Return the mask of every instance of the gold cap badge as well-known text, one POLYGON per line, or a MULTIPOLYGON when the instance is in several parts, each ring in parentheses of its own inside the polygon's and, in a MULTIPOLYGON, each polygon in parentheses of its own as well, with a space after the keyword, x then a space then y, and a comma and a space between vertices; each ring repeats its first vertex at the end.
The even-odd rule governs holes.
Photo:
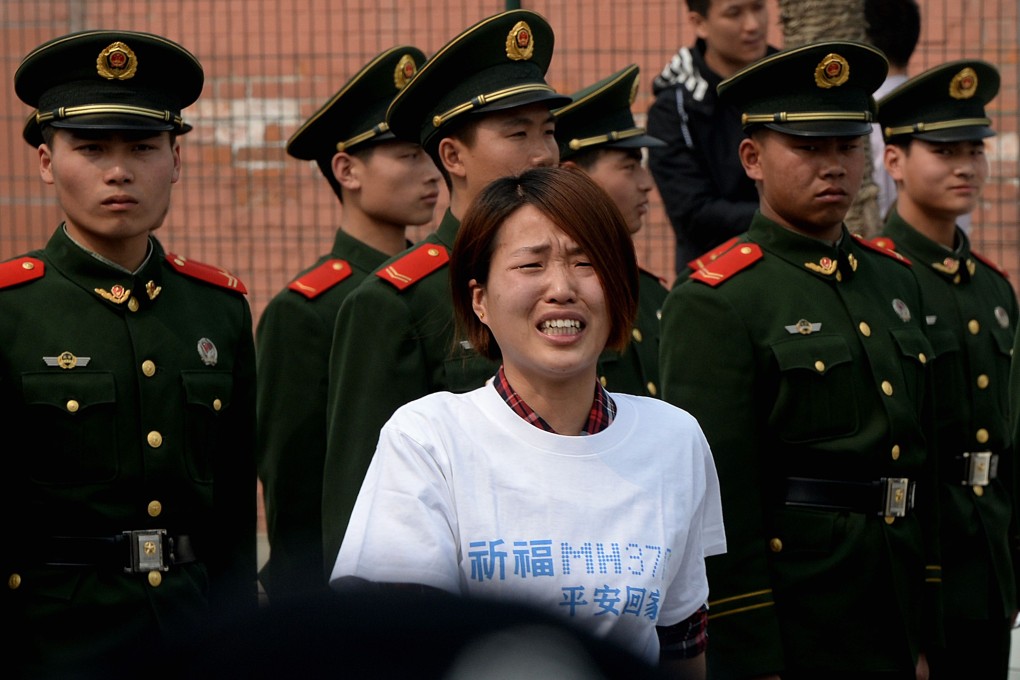
POLYGON ((816 66, 815 73, 815 81, 818 87, 825 89, 841 86, 848 81, 849 77, 850 68, 847 60, 838 54, 834 53, 830 53, 816 66))
POLYGON ((398 91, 404 88, 417 71, 417 66, 411 55, 405 54, 400 59, 394 71, 394 83, 398 91))
POLYGON ((534 50, 534 46, 532 32, 528 24, 523 21, 519 21, 511 30, 507 36, 506 45, 506 54, 510 59, 515 61, 528 60, 533 56, 534 50))
POLYGON ((126 80, 132 78, 136 73, 138 64, 136 55, 125 43, 118 41, 111 44, 101 51, 97 59, 97 71, 100 76, 109 80, 126 80))
POLYGON ((978 77, 974 69, 967 67, 956 74, 951 81, 949 88, 949 95, 955 99, 969 99, 975 95, 978 85, 978 77))

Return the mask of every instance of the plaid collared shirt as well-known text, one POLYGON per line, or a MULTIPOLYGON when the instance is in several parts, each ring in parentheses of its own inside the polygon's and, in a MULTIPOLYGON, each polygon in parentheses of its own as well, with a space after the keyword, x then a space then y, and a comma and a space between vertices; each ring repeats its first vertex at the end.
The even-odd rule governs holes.
MULTIPOLYGON (((543 430, 555 433, 554 429, 529 406, 522 399, 507 381, 502 364, 493 382, 495 389, 513 411, 526 421, 543 430)), ((600 383, 596 380, 593 402, 586 424, 581 433, 583 435, 599 433, 607 428, 612 422, 616 413, 616 407, 615 403, 600 383)))

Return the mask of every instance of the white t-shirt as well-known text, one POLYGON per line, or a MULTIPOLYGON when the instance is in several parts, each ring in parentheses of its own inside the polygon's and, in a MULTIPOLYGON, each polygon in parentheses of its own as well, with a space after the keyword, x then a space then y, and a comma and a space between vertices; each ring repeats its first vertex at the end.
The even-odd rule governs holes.
POLYGON ((539 429, 513 412, 490 383, 467 394, 435 393, 401 407, 384 427, 330 579, 351 575, 379 582, 418 583, 465 595, 521 602, 559 613, 598 636, 606 637, 654 663, 658 661, 659 643, 654 627, 673 625, 691 616, 708 598, 704 557, 726 551, 718 481, 709 446, 693 416, 659 400, 613 393, 618 410, 613 423, 599 434, 564 437, 539 429))

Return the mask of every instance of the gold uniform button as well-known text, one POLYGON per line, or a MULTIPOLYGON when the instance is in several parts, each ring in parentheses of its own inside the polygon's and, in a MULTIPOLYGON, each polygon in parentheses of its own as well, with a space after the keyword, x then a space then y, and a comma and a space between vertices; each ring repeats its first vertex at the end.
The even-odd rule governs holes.
POLYGON ((212 407, 214 411, 219 412, 222 408, 222 403, 220 399, 219 398, 215 398, 212 403, 212 407))
POLYGON ((653 397, 657 395, 657 388, 654 382, 649 382, 646 386, 647 392, 648 390, 649 395, 653 396, 653 397))
POLYGON ((161 503, 157 500, 153 500, 148 504, 147 509, 147 513, 152 517, 156 517, 160 515, 162 511, 162 507, 161 503))
POLYGON ((893 460, 898 460, 900 456, 901 452, 900 446, 898 444, 893 446, 891 452, 891 456, 893 460))
POLYGON ((144 360, 141 366, 141 368, 144 376, 148 377, 152 377, 156 371, 156 367, 153 361, 149 360, 144 360))
POLYGON ((637 327, 632 330, 632 336, 635 342, 642 342, 643 336, 641 332, 637 327))
POLYGON ((147 576, 149 584, 153 587, 157 587, 161 585, 162 579, 162 574, 158 571, 150 571, 147 576))
POLYGON ((983 496, 984 492, 984 487, 982 486, 976 485, 972 487, 973 491, 973 493, 979 497, 983 496))
POLYGON ((23 262, 22 265, 23 269, 28 270, 33 270, 35 266, 34 263, 30 262, 23 262))
POLYGON ((79 402, 73 399, 67 401, 66 408, 69 413, 75 413, 79 410, 80 406, 79 402))
POLYGON ((888 381, 883 381, 881 384, 881 388, 884 394, 888 396, 892 396, 894 390, 892 384, 888 381))
POLYGON ((826 367, 824 361, 818 360, 813 364, 817 372, 822 373, 824 372, 826 367))
POLYGON ((977 335, 980 331, 980 325, 978 321, 972 319, 967 323, 968 331, 973 335, 977 335))
POLYGON ((867 323, 862 321, 859 325, 859 330, 862 335, 866 337, 870 337, 871 333, 870 327, 867 323))
POLYGON ((151 448, 158 448, 162 445, 163 441, 162 435, 157 431, 151 431, 147 436, 147 441, 151 448))
POLYGON ((599 381, 602 387, 605 388, 607 385, 607 380, 605 376, 600 376, 599 381))
POLYGON ((772 552, 777 553, 782 551, 783 545, 781 539, 777 538, 772 538, 769 542, 769 547, 772 552))
POLYGON ((990 383, 988 375, 982 374, 977 377, 976 384, 979 389, 986 389, 990 383))
POLYGON ((924 352, 920 353, 919 352, 918 358, 921 364, 923 365, 927 363, 927 358, 924 352))
POLYGON ((128 302, 128 309, 132 312, 137 312, 139 308, 139 304, 137 298, 131 298, 128 302))
POLYGON ((896 518, 892 516, 885 516, 884 519, 886 524, 891 525, 894 523, 896 518))
POLYGON ((17 573, 12 573, 8 579, 8 585, 9 589, 14 590, 20 587, 22 580, 21 576, 17 573))
POLYGON ((332 269, 336 270, 334 271, 339 271, 343 269, 343 264, 341 263, 333 263, 332 265, 332 269))
POLYGON ((984 428, 979 428, 976 433, 976 442, 983 444, 988 442, 989 436, 989 432, 984 428))

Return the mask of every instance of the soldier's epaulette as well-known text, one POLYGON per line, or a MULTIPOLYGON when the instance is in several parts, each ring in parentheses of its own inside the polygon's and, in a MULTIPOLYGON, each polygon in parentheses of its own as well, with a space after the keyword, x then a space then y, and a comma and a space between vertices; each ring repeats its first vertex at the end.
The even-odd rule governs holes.
POLYGON ((909 267, 913 266, 911 261, 891 248, 880 245, 877 241, 884 240, 889 243, 893 243, 885 237, 878 239, 874 242, 870 241, 859 235, 855 234, 853 236, 858 244, 868 249, 886 256, 895 260, 909 267))
POLYGON ((723 253, 710 262, 706 263, 691 274, 690 279, 695 280, 713 287, 717 286, 744 270, 763 258, 763 253, 760 247, 755 243, 745 242, 723 253))
POLYGON ((1009 279, 1009 273, 999 265, 986 257, 972 250, 971 251, 971 255, 987 266, 995 271, 1004 278, 1009 279))
POLYGON ((32 257, 20 257, 0 264, 0 289, 6 288, 38 279, 45 275, 45 265, 43 261, 32 257))
POLYGON ((229 272, 221 268, 188 259, 173 253, 167 252, 166 260, 174 270, 186 276, 232 291, 247 294, 247 290, 244 284, 236 277, 229 272))
POLYGON ((687 263, 688 268, 695 271, 713 262, 733 247, 739 239, 739 236, 734 236, 725 242, 687 263))
POLYGON ((348 262, 342 259, 330 259, 294 280, 288 285, 289 289, 304 296, 309 299, 313 299, 335 286, 349 277, 353 272, 348 262))
POLYGON ((886 236, 880 236, 871 240, 871 243, 881 248, 894 251, 896 250, 896 245, 894 241, 890 238, 886 236))
POLYGON ((377 276, 400 290, 404 290, 431 273, 439 269, 449 261, 449 252, 440 244, 426 243, 409 251, 387 266, 376 271, 377 276))

